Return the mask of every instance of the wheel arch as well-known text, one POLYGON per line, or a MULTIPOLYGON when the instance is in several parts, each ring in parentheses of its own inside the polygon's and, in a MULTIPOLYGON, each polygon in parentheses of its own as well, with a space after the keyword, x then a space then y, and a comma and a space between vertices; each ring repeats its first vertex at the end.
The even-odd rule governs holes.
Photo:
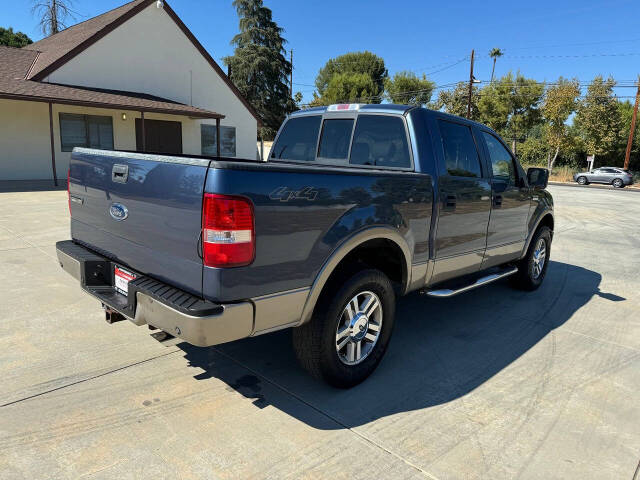
POLYGON ((527 240, 525 244, 520 258, 524 258, 528 251, 531 242, 535 234, 541 226, 546 226, 550 228, 553 238, 553 234, 555 222, 553 212, 552 210, 547 210, 540 214, 534 227, 529 234, 527 240))
MULTIPOLYGON (((393 252, 394 259, 398 261, 399 271, 391 278, 400 284, 400 290, 402 294, 406 293, 411 281, 411 251, 406 241, 397 230, 386 227, 372 227, 354 235, 344 242, 331 254, 318 273, 312 285, 303 309, 299 325, 306 323, 310 320, 319 298, 325 289, 330 283, 331 278, 351 265, 353 260, 360 259, 359 253, 370 252, 374 250, 379 253, 389 248, 388 252, 393 252)), ((387 257, 379 256, 379 264, 366 263, 373 268, 379 268, 389 275, 388 270, 387 257)))

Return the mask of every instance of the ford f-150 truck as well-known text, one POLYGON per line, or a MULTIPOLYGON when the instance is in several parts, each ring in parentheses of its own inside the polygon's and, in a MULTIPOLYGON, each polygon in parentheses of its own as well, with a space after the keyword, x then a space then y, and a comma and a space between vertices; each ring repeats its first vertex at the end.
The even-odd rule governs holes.
POLYGON ((197 346, 209 346, 292 327, 295 355, 309 372, 335 386, 348 388, 364 380, 379 364, 392 336, 396 298, 417 289, 434 298, 448 297, 508 276, 515 287, 533 291, 542 283, 547 269, 554 225, 552 196, 545 190, 549 173, 543 169, 524 170, 498 135, 485 125, 439 112, 411 106, 345 104, 297 111, 289 116, 278 133, 267 161, 98 150, 74 148, 69 173, 68 189, 72 240, 57 242, 59 264, 80 282, 82 289, 102 302, 109 322, 124 319, 162 331, 197 346))

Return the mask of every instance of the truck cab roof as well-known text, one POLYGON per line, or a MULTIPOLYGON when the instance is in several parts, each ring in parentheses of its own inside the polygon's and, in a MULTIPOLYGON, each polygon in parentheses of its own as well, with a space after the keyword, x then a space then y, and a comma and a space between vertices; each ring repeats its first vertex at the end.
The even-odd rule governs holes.
POLYGON ((353 103, 351 104, 334 104, 327 106, 320 106, 307 108, 293 112, 288 116, 291 118, 309 115, 322 115, 334 113, 338 114, 345 113, 360 113, 358 112, 371 113, 406 115, 409 111, 420 108, 431 114, 435 114, 442 118, 449 118, 453 120, 459 121, 478 126, 491 131, 495 133, 494 130, 485 125, 470 119, 431 109, 411 105, 391 104, 361 104, 353 103))
POLYGON ((294 117, 315 114, 321 114, 335 112, 360 112, 365 111, 368 113, 387 113, 403 115, 408 111, 417 107, 409 105, 385 104, 354 104, 335 104, 327 106, 321 106, 304 109, 291 113, 289 117, 294 117))

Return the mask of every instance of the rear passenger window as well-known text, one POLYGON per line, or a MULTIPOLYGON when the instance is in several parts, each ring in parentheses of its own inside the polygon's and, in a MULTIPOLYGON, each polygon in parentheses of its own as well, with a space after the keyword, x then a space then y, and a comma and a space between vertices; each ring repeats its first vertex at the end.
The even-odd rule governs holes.
POLYGON ((446 121, 440 121, 439 123, 447 172, 452 176, 473 177, 482 177, 479 158, 471 130, 468 126, 463 125, 446 121))
POLYGON ((492 167, 492 177, 498 179, 514 184, 516 183, 516 176, 514 163, 511 155, 498 139, 491 134, 486 132, 482 132, 485 141, 488 149, 492 167))
POLYGON ((271 151, 271 158, 304 161, 313 161, 315 158, 315 152, 320 124, 321 116, 304 116, 288 120, 284 127, 271 151))
POLYGON ((411 166, 407 137, 403 120, 398 116, 378 115, 359 115, 357 120, 350 158, 350 163, 358 165, 370 165, 387 167, 410 168, 411 166))
POLYGON ((333 119, 329 120, 324 120, 323 127, 319 148, 318 157, 330 159, 339 159, 343 160, 347 158, 348 152, 353 126, 353 119, 333 119))

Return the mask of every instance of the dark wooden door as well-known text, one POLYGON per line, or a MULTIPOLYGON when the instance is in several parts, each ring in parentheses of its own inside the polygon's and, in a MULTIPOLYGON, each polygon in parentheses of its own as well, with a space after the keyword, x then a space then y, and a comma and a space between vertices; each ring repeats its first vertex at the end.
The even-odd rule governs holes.
POLYGON ((182 133, 181 122, 145 119, 144 123, 145 137, 145 144, 143 149, 142 134, 142 123, 141 119, 135 118, 136 140, 136 149, 141 152, 143 151, 155 153, 172 154, 182 154, 182 133))

